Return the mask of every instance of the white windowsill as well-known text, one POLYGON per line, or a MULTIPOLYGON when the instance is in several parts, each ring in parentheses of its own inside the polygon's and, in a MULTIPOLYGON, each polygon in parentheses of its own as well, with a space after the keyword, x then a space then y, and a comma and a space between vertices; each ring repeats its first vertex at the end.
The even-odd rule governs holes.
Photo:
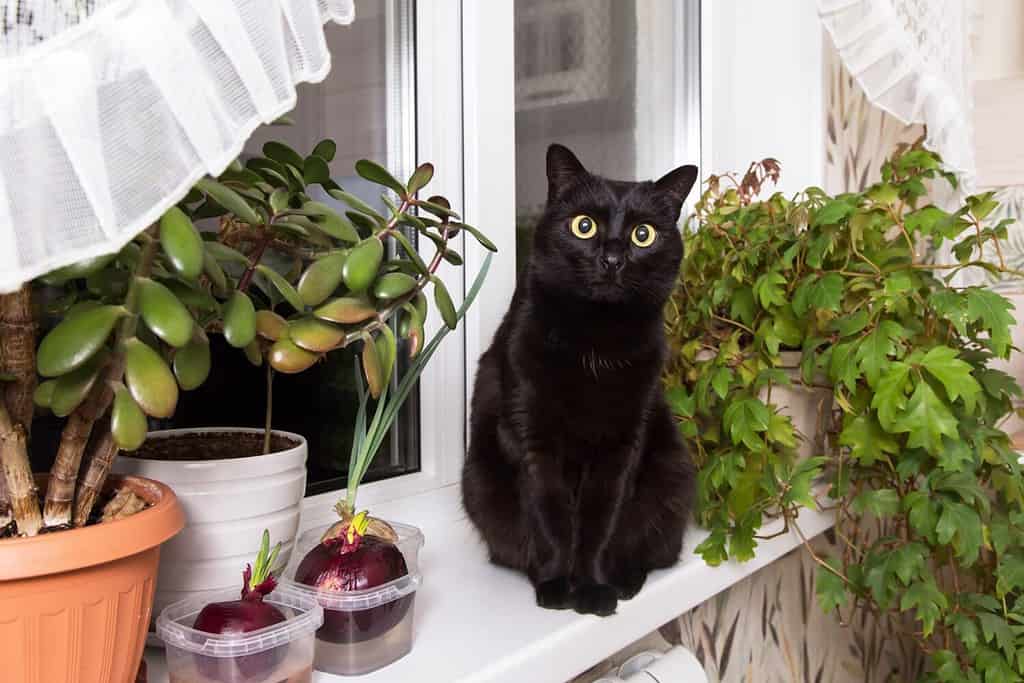
MULTIPOLYGON (((562 683, 799 546, 800 539, 794 531, 760 543, 755 560, 742 564, 730 562, 716 568, 709 567, 691 551, 708 534, 695 527, 688 531, 683 558, 674 568, 653 573, 636 598, 620 603, 617 615, 606 618, 579 615, 570 611, 550 611, 535 607, 532 588, 524 576, 488 564, 483 546, 461 510, 457 484, 419 495, 373 506, 374 515, 420 526, 427 540, 421 555, 423 582, 416 601, 414 648, 408 656, 389 666, 357 679, 314 673, 314 683, 338 683, 357 680, 369 683, 417 681, 455 683, 562 683)), ((800 517, 801 530, 810 538, 832 526, 833 515, 806 511, 800 517)), ((161 650, 147 649, 150 682, 164 683, 168 680, 161 650)), ((330 506, 324 506, 323 515, 304 514, 304 529, 330 520, 330 506)), ((772 521, 762 530, 766 536, 781 529, 781 520, 772 521)))

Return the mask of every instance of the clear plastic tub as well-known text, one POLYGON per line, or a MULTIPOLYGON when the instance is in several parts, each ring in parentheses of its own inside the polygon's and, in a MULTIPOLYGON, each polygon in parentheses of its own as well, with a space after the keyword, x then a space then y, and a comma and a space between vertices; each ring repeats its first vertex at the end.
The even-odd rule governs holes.
POLYGON ((314 669, 338 675, 359 675, 381 668, 399 659, 410 652, 413 644, 413 625, 415 594, 422 580, 417 557, 425 539, 419 528, 389 521, 399 536, 397 544, 406 562, 409 574, 371 589, 356 591, 331 591, 317 589, 293 582, 295 570, 308 551, 316 545, 329 527, 325 526, 310 530, 299 536, 285 580, 287 586, 308 596, 324 608, 324 623, 317 633, 314 669))
POLYGON ((309 596, 281 585, 263 600, 279 608, 287 619, 277 624, 243 634, 211 634, 193 629, 192 625, 201 609, 208 603, 235 600, 239 597, 240 590, 227 590, 200 598, 192 598, 169 605, 161 613, 156 622, 157 633, 165 644, 170 683, 311 683, 314 657, 314 635, 323 623, 324 615, 321 606, 309 596))

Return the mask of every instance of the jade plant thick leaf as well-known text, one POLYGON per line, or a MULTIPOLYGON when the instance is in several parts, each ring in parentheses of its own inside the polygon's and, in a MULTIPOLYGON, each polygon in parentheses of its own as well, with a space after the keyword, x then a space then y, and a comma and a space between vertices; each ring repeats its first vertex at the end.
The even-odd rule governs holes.
POLYGON ((744 177, 712 177, 697 207, 695 227, 687 236, 679 290, 667 317, 674 350, 665 377, 669 400, 698 464, 699 519, 712 533, 696 550, 711 564, 753 557, 765 513, 783 517, 787 528, 799 528, 799 508, 823 506, 836 514, 837 554, 818 561, 817 593, 822 607, 849 622, 858 611, 890 616, 932 661, 926 681, 1015 681, 1024 678, 1024 481, 1017 458, 1000 426, 1022 391, 1015 380, 992 364, 1010 355, 1013 307, 1002 295, 981 287, 956 287, 955 276, 968 267, 1008 274, 999 241, 1006 237, 1006 222, 990 225, 986 218, 996 205, 991 192, 970 197, 950 212, 928 202, 928 185, 955 181, 934 154, 914 146, 897 154, 882 168, 882 180, 862 192, 831 196, 813 187, 791 199, 778 194, 759 200, 760 189, 778 178, 778 165, 771 159, 753 165, 744 177), (824 406, 825 444, 807 460, 797 457, 798 436, 770 389, 796 381, 781 368, 785 351, 797 353, 801 382, 828 388, 835 405, 824 406), (956 261, 944 264, 924 260, 923 254, 949 241, 956 261))
POLYGON ((424 351, 424 329, 429 307, 425 290, 432 289, 441 320, 453 329, 459 318, 438 272, 441 262, 462 264, 452 239, 463 229, 492 251, 494 246, 477 230, 462 223, 442 196, 418 197, 433 175, 433 166, 422 163, 405 184, 371 160, 357 162, 357 173, 384 188, 381 213, 343 188, 329 177, 336 144, 325 139, 304 157, 278 141, 264 145, 264 155, 233 163, 218 178, 204 177, 180 202, 118 252, 56 270, 15 294, 0 297, 0 372, 6 400, 0 401, 0 463, 0 527, 13 517, 20 535, 33 535, 41 528, 86 523, 117 451, 137 449, 145 439, 147 418, 169 418, 183 394, 203 384, 211 369, 209 334, 220 334, 255 365, 267 365, 268 374, 304 372, 329 352, 354 345, 360 348, 362 381, 374 399, 386 393, 400 352, 414 358, 424 351), (27 454, 33 404, 66 420, 41 513, 27 454), (42 304, 51 328, 36 347, 33 299, 42 304), (435 249, 432 258, 424 260, 413 245, 419 236, 435 249))

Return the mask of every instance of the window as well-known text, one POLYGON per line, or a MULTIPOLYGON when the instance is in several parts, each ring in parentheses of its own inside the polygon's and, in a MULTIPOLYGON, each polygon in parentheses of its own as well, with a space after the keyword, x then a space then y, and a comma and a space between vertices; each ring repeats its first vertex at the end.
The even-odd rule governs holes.
POLYGON ((699 162, 699 39, 699 4, 698 0, 516 0, 515 11, 516 207, 519 265, 523 266, 533 228, 546 200, 545 152, 549 143, 560 142, 574 151, 589 171, 619 179, 655 179, 680 164, 699 162))
MULTIPOLYGON (((281 140, 305 155, 323 137, 337 141, 337 155, 331 163, 332 177, 346 189, 385 212, 377 187, 355 175, 353 168, 358 158, 374 159, 406 178, 416 163, 414 22, 412 0, 357 1, 357 21, 350 26, 326 25, 325 30, 332 57, 332 68, 323 83, 299 85, 296 108, 289 114, 295 124, 265 126, 253 133, 242 154, 258 152, 267 140, 281 140)), ((307 493, 314 494, 344 488, 357 402, 353 365, 355 351, 342 350, 328 355, 322 363, 300 375, 274 374, 272 426, 304 435, 309 442, 307 493)), ((208 381, 181 405, 173 426, 263 426, 265 379, 263 372, 252 367, 241 353, 215 338, 213 371, 208 381)), ((368 473, 366 481, 379 480, 421 470, 419 394, 414 391, 368 473)), ((340 203, 317 187, 316 200, 340 207, 340 203)))

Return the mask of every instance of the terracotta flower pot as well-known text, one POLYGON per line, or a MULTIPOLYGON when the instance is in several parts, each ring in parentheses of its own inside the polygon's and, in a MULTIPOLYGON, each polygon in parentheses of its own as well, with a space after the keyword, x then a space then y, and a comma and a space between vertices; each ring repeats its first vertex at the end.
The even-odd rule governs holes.
POLYGON ((2 680, 16 683, 133 683, 144 645, 156 579, 160 545, 180 531, 185 521, 173 491, 162 483, 137 477, 110 477, 108 489, 126 480, 152 507, 119 521, 25 538, 0 540, 0 661, 3 669, 2 680))

